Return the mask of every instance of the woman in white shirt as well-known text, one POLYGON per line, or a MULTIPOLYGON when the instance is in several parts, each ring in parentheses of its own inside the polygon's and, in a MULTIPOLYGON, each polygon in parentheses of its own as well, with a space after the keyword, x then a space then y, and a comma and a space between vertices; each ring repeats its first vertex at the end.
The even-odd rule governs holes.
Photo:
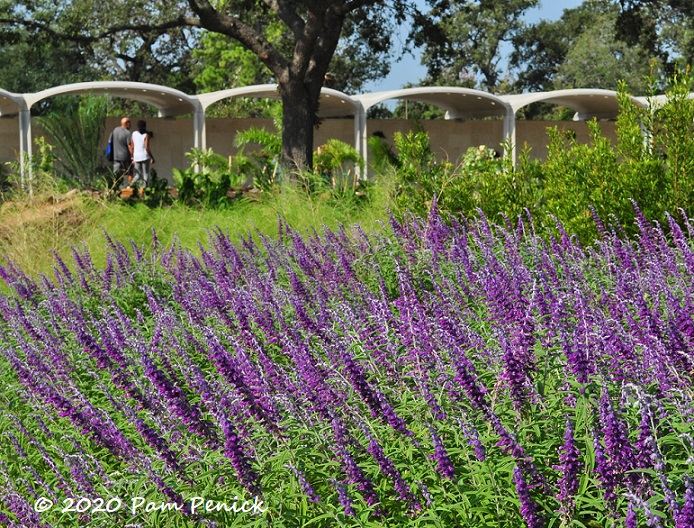
POLYGON ((134 169, 134 177, 131 183, 131 187, 136 187, 139 180, 142 180, 142 188, 147 187, 150 179, 150 165, 155 162, 149 146, 150 136, 146 129, 146 121, 140 120, 137 124, 138 131, 132 132, 130 141, 132 146, 134 169))

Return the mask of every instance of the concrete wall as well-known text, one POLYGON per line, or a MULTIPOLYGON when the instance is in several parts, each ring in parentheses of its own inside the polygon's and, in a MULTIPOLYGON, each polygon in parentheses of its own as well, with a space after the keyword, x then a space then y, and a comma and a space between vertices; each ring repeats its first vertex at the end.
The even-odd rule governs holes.
MULTIPOLYGON (((433 120, 422 122, 423 127, 430 135, 432 150, 440 157, 455 162, 469 147, 483 144, 502 151, 503 125, 501 120, 465 121, 433 120)), ((154 132, 151 148, 156 161, 154 166, 159 176, 171 180, 172 167, 184 169, 190 165, 185 155, 193 146, 193 128, 192 119, 147 118, 148 129, 154 132)), ((519 151, 526 144, 531 147, 530 156, 534 159, 544 159, 547 154, 547 128, 557 126, 566 130, 574 130, 579 142, 589 142, 588 123, 569 121, 556 122, 536 121, 518 121, 516 125, 516 139, 519 151)), ((272 120, 258 119, 226 119, 208 118, 206 122, 207 146, 223 156, 234 155, 233 140, 236 132, 255 126, 273 130, 272 120)), ((0 118, 0 163, 18 160, 19 142, 18 118, 0 118)), ((354 119, 326 119, 315 133, 315 146, 319 145, 331 138, 336 138, 353 145, 354 140, 354 119)), ((405 133, 416 128, 415 122, 394 119, 390 120, 368 120, 367 135, 381 130, 390 144, 396 131, 405 133)), ((601 122, 603 135, 615 141, 615 122, 601 122)), ((105 147, 109 133, 119 122, 119 118, 108 118, 101 144, 105 147)), ((34 121, 32 125, 34 138, 42 133, 34 121)), ((133 129, 138 118, 133 117, 133 129)))

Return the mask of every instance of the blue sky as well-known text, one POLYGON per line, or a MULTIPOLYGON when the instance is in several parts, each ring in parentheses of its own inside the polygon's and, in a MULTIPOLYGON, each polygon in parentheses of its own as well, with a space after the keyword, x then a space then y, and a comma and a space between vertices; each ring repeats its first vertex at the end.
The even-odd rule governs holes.
MULTIPOLYGON (((419 56, 413 57, 406 53, 399 62, 394 62, 391 66, 391 73, 384 79, 380 81, 368 84, 364 90, 365 92, 389 90, 397 89, 410 82, 416 82, 425 76, 426 71, 425 67, 421 65, 419 56)), ((527 21, 531 23, 541 19, 552 20, 556 20, 560 18, 564 10, 576 7, 582 4, 584 0, 541 0, 540 7, 529 10, 526 16, 527 21)), ((404 39, 406 32, 399 38, 404 39)))

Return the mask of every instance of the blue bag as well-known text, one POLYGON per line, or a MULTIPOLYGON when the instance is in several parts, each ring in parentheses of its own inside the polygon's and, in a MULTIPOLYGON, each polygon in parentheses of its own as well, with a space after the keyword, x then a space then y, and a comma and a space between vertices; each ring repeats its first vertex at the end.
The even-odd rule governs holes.
POLYGON ((105 156, 109 162, 113 162, 114 158, 113 149, 113 139, 112 134, 109 138, 109 141, 106 148, 104 152, 105 156))

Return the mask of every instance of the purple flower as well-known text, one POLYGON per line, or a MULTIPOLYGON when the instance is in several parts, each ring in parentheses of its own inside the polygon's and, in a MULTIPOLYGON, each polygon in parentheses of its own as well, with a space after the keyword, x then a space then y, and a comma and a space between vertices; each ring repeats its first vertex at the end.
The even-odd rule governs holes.
POLYGON ((330 478, 329 481, 337 491, 340 504, 342 505, 345 511, 345 515, 350 516, 357 516, 352 506, 352 501, 348 491, 347 483, 344 481, 338 481, 335 479, 330 478))
POLYGON ((242 485, 251 493, 256 495, 260 495, 260 490, 257 483, 258 479, 258 475, 253 470, 249 459, 243 450, 240 439, 230 421, 225 416, 223 419, 223 429, 226 442, 224 453, 225 456, 230 459, 231 463, 235 470, 238 478, 242 485))
POLYGON ((163 371, 156 367, 148 355, 144 350, 144 346, 138 344, 141 354, 141 359, 144 369, 144 373, 150 380, 158 392, 162 400, 165 404, 173 413, 177 417, 187 426, 190 431, 201 436, 214 444, 217 439, 208 422, 204 420, 199 409, 196 405, 190 403, 186 394, 172 381, 166 375, 163 371))
POLYGON ((513 479, 516 486, 516 490, 520 503, 520 511, 521 515, 525 521, 528 528, 541 528, 545 526, 543 519, 538 513, 538 506, 531 496, 529 487, 522 470, 517 464, 514 468, 513 479))
POLYGON ((627 513, 625 520, 625 528, 638 528, 636 511, 634 509, 633 503, 634 502, 630 501, 628 506, 627 513))
POLYGON ((602 394, 599 407, 604 436, 606 460, 617 480, 617 484, 625 484, 628 478, 635 485, 636 475, 628 472, 634 469, 635 454, 626 432, 626 426, 612 406, 608 390, 606 388, 602 394))
POLYGON ((430 433, 435 450, 434 454, 429 457, 436 461, 438 470, 442 475, 445 478, 452 480, 455 478, 455 470, 446 450, 439 436, 434 428, 430 428, 430 433))
POLYGON ((317 502, 321 500, 319 495, 315 491, 311 485, 306 478, 304 473, 295 466, 291 464, 286 464, 285 467, 289 468, 293 472, 306 496, 307 496, 310 502, 317 502))
POLYGON ((391 459, 386 456, 382 448, 376 438, 363 426, 365 435, 369 441, 367 450, 377 462, 381 470, 393 480, 395 489, 399 498, 407 503, 411 509, 418 511, 422 509, 419 502, 410 489, 399 470, 395 466, 391 459))
POLYGON ((606 457, 602 443, 597 431, 593 429, 593 439, 595 455, 596 471, 603 490, 603 498, 609 509, 613 512, 615 511, 617 498, 616 489, 618 486, 618 477, 615 470, 606 457))
POLYGON ((486 449, 479 436, 479 433, 474 424, 465 422, 463 420, 457 419, 457 421, 468 443, 473 449, 474 454, 478 461, 484 461, 486 457, 486 449))
POLYGON ((338 458, 341 462, 349 483, 354 483, 358 489, 362 492, 364 499, 369 506, 374 508, 372 516, 377 517, 381 517, 385 514, 380 505, 380 500, 375 490, 372 482, 365 474, 362 469, 354 459, 348 448, 349 445, 355 443, 346 429, 339 419, 335 418, 331 423, 334 435, 335 441, 333 449, 338 458))
POLYGON ((676 528, 689 528, 694 526, 694 484, 689 476, 687 476, 685 481, 686 487, 684 502, 679 512, 675 517, 676 524, 676 528))
POLYGON ((580 472, 581 468, 579 459, 580 453, 575 443, 573 426, 568 416, 566 419, 566 427, 564 436, 565 442, 559 450, 559 457, 560 465, 554 468, 561 472, 558 484, 559 492, 557 497, 562 515, 567 516, 574 506, 574 498, 578 490, 580 478, 580 472))

